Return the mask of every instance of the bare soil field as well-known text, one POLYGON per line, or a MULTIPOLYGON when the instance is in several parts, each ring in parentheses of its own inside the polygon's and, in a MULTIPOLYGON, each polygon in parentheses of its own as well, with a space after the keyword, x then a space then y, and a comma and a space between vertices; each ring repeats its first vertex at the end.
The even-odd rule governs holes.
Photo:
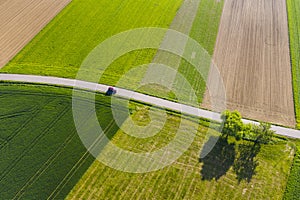
MULTIPOLYGON (((214 61, 220 70, 226 90, 227 104, 227 108, 232 110, 236 109, 240 111, 244 117, 295 127, 295 118, 292 87, 290 58, 289 49, 288 30, 286 4, 286 0, 226 0, 222 16, 214 54, 214 61)), ((207 91, 204 98, 203 106, 209 108, 209 99, 207 91)), ((213 84, 213 77, 209 77, 210 82, 207 84, 213 84)))
POLYGON ((0 26, 1 24, 0 33, 0 67, 2 67, 18 53, 36 34, 40 32, 42 28, 64 8, 72 0, 0 0, 0 26))

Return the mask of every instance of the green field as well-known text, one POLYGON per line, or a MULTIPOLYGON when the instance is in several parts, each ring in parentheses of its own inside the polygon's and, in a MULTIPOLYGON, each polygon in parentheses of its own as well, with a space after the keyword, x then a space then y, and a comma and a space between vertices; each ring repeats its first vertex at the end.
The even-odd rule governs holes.
MULTIPOLYGON (((0 83, 0 155, 1 159, 0 168, 0 199, 7 199, 19 198, 26 199, 45 199, 49 197, 56 197, 56 199, 60 199, 64 198, 88 168, 94 159, 82 144, 74 125, 72 113, 71 90, 47 86, 28 86, 0 83)), ((118 129, 112 118, 111 110, 108 98, 100 94, 97 98, 96 107, 100 119, 100 123, 105 129, 107 134, 113 135, 118 129)), ((85 121, 80 125, 84 126, 85 121)))
MULTIPOLYGON (((181 5, 182 0, 161 1, 157 0, 146 1, 122 1, 118 0, 113 2, 106 0, 102 1, 92 0, 85 1, 79 0, 74 0, 44 29, 9 63, 0 71, 6 73, 12 73, 45 75, 72 78, 76 77, 77 71, 85 58, 96 46, 109 37, 118 33, 135 28, 146 27, 155 27, 168 28, 181 5)), ((223 0, 219 2, 210 0, 202 0, 199 5, 198 12, 191 31, 190 36, 197 41, 212 55, 223 5, 223 0)), ((156 49, 145 49, 130 52, 113 62, 103 75, 100 82, 110 85, 115 85, 123 74, 135 66, 151 63, 157 51, 156 49)), ((185 76, 196 92, 199 102, 201 102, 205 87, 205 83, 200 75, 195 70, 195 68, 182 59, 178 72, 185 76)), ((176 99, 173 94, 168 93, 166 95, 164 90, 160 88, 152 87, 147 93, 169 99, 176 99)), ((138 76, 133 78, 126 83, 125 87, 129 89, 137 89, 136 86, 143 76, 143 70, 138 76)), ((182 96, 186 96, 188 92, 180 83, 175 83, 175 87, 177 87, 181 90, 182 96)), ((163 35, 156 36, 158 41, 163 40, 163 35)), ((146 92, 141 87, 138 91, 146 92)))
POLYGON ((296 114, 297 126, 300 130, 300 76, 300 1, 296 0, 287 0, 288 17, 289 25, 290 47, 291 58, 292 66, 293 83, 294 95, 295 108, 296 114))
MULTIPOLYGON (((148 27, 159 27, 168 28, 181 4, 182 0, 159 1, 159 0, 144 1, 140 0, 117 1, 101 0, 73 0, 70 4, 27 45, 2 71, 4 72, 28 74, 49 75, 53 76, 75 78, 79 67, 86 56, 99 44, 106 39, 118 33, 135 28, 148 27)), ((142 58, 134 57, 131 62, 135 62, 135 58, 148 61, 152 59, 153 53, 148 54, 143 54, 142 58)), ((118 70, 112 76, 120 74, 118 70)))
MULTIPOLYGON (((158 134, 151 138, 145 139, 140 139, 132 137, 120 130, 115 134, 111 141, 116 145, 124 149, 136 152, 151 152, 166 145, 173 137, 180 121, 186 129, 185 133, 188 137, 190 127, 198 127, 198 131, 194 141, 188 150, 176 161, 171 165, 157 171, 139 174, 122 172, 106 166, 98 161, 93 163, 67 197, 67 199, 223 199, 282 199, 285 190, 289 172, 293 157, 293 150, 285 140, 277 140, 273 144, 261 146, 261 149, 252 148, 253 143, 244 141, 235 142, 231 137, 229 141, 220 138, 216 145, 210 153, 204 158, 199 161, 199 156, 202 152, 201 148, 209 143, 205 138, 207 128, 200 125, 199 127, 197 122, 185 119, 181 120, 178 116, 168 113, 167 122, 164 127, 158 134)), ((140 125, 147 125, 147 106, 140 105, 132 114, 132 118, 137 121, 140 125)), ((111 155, 115 161, 122 162, 122 155, 111 155)), ((108 145, 101 153, 109 155, 112 151, 108 145)), ((122 127, 127 126, 127 121, 125 121, 122 127)), ((211 136, 208 140, 213 140, 215 136, 211 136)), ((137 166, 133 163, 128 163, 128 165, 137 166)), ((155 126, 150 128, 154 130, 155 126)), ((134 128, 130 130, 135 132, 134 128)), ((157 115, 162 111, 158 111, 157 115)))
MULTIPOLYGON (((135 102, 127 104, 118 103, 118 113, 124 115, 129 107, 130 118, 122 122, 122 129, 116 125, 111 110, 110 98, 97 93, 95 106, 99 122, 111 142, 121 148, 135 153, 152 152, 166 146, 174 138, 179 126, 183 127, 181 134, 190 138, 191 128, 197 128, 197 134, 192 144, 186 152, 171 165, 157 171, 140 174, 118 171, 94 159, 83 145, 77 133, 74 123, 72 111, 72 90, 65 88, 28 84, 0 82, 0 199, 62 199, 66 197, 70 199, 223 199, 292 199, 298 197, 299 151, 295 154, 294 143, 284 139, 277 138, 270 144, 254 148, 250 141, 236 141, 230 136, 228 140, 220 139, 206 158, 199 158, 204 148, 220 134, 214 129, 214 135, 207 138, 207 122, 168 111, 165 125, 162 119, 163 115, 162 110, 155 108, 151 120, 149 116, 149 106, 135 102), (129 130, 136 134, 157 133, 151 137, 142 139, 129 135, 123 129, 129 130), (144 132, 129 123, 129 119, 142 127, 146 127, 151 121, 156 123, 144 132)), ((147 1, 135 0, 122 1, 94 0, 74 0, 53 20, 14 58, 0 72, 42 75, 75 78, 79 68, 86 56, 100 43, 111 36, 130 29, 142 27, 157 27, 168 28, 183 0, 160 1, 156 0, 147 1)), ((211 56, 213 53, 224 0, 201 0, 195 21, 189 35, 203 46, 211 56)), ((300 127, 300 53, 300 5, 297 0, 287 0, 288 4, 291 53, 292 57, 294 94, 298 127, 300 127)), ((120 57, 111 64, 99 81, 114 86, 125 73, 136 66, 151 63, 157 52, 157 49, 145 49, 130 52, 120 57)), ((205 81, 186 60, 181 59, 178 70, 189 82, 196 92, 198 102, 201 102, 205 89, 205 81)), ((174 94, 157 85, 152 85, 145 88, 136 88, 146 70, 146 67, 126 82, 124 87, 168 99, 176 100, 174 94)), ((189 97, 189 93, 180 82, 175 82, 174 87, 181 91, 180 95, 189 97)), ((98 156, 109 155, 113 152, 110 145, 105 145, 98 156)), ((85 103, 92 103, 90 99, 81 98, 82 104, 78 109, 86 110, 85 103)), ((80 125, 89 128, 90 117, 80 125)), ((116 161, 122 160, 122 155, 110 155, 116 161)), ((164 35, 158 35, 157 37, 161 42, 164 35)), ((89 93, 82 91, 83 95, 89 93)))
POLYGON ((300 153, 299 149, 300 145, 298 141, 297 145, 293 163, 289 177, 286 190, 284 195, 284 199, 287 200, 295 200, 300 199, 300 153))
MULTIPOLYGON (((262 146, 260 150, 253 150, 251 142, 242 141, 236 142, 231 138, 227 141, 220 139, 208 156, 200 160, 199 159, 203 146, 208 144, 206 136, 207 127, 203 126, 204 122, 191 118, 180 118, 179 114, 167 112, 166 122, 161 130, 157 127, 162 123, 162 110, 155 109, 150 121, 149 114, 149 106, 132 102, 128 105, 132 120, 140 126, 146 126, 152 120, 158 124, 150 127, 149 132, 158 131, 155 136, 143 139, 130 136, 116 126, 112 117, 111 108, 109 98, 100 94, 96 95, 96 108, 99 121, 112 143, 124 149, 134 152, 149 152, 159 149, 169 143, 174 137, 180 123, 183 127, 182 134, 189 138, 191 127, 195 127, 198 131, 194 141, 187 151, 173 164, 158 171, 141 174, 127 173, 115 170, 98 162, 90 155, 82 144, 75 129, 72 114, 71 89, 23 84, 0 83, 1 111, 0 122, 0 151, 1 157, 0 172, 0 190, 1 198, 6 199, 18 198, 25 199, 39 199, 52 198, 61 199, 68 195, 68 198, 83 199, 90 197, 94 199, 123 198, 121 199, 139 198, 172 199, 176 198, 197 199, 230 199, 234 198, 241 199, 253 198, 258 199, 281 199, 285 190, 288 177, 293 158, 293 150, 289 142, 277 138, 272 144, 262 146)), ((110 146, 105 146, 100 152, 104 154, 111 152, 110 146)), ((121 114, 128 109, 120 104, 117 111, 121 114)), ((130 128, 127 120, 123 123, 122 128, 129 127, 133 132, 138 130, 130 128)), ((214 136, 210 136, 209 141, 219 134, 214 131, 214 136)), ((89 102, 88 99, 80 99, 84 102, 89 102)), ((117 155, 112 158, 119 160, 117 155)), ((79 109, 87 109, 83 106, 79 109)), ((84 121, 81 126, 85 125, 84 121)))

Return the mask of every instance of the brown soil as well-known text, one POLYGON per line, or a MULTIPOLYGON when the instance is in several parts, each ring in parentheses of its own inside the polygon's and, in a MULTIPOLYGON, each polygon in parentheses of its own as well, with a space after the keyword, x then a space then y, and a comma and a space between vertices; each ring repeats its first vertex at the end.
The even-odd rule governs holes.
MULTIPOLYGON (((227 104, 227 108, 231 110, 235 109, 241 112, 244 117, 248 118, 276 123, 288 126, 295 126, 295 119, 292 86, 288 34, 286 4, 286 0, 225 0, 225 3, 220 25, 214 56, 214 61, 220 70, 226 90, 227 104)), ((202 105, 209 108, 209 99, 207 91, 202 105)), ((208 78, 213 80, 213 77, 208 78)))
POLYGON ((43 27, 47 24, 67 5, 72 1, 70 0, 0 0, 0 26, 1 24, 0 33, 0 67, 2 67, 18 53, 36 34, 40 32, 43 27))

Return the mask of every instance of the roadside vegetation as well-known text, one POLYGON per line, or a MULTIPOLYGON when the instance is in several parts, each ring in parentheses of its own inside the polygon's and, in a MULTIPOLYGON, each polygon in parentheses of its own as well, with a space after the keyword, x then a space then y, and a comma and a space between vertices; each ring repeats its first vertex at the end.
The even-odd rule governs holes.
POLYGON ((267 144, 271 142, 274 136, 275 132, 269 129, 271 128, 271 124, 267 123, 261 121, 259 125, 253 124, 245 124, 242 122, 242 118, 241 114, 237 111, 235 111, 231 112, 227 110, 222 113, 221 117, 223 121, 224 125, 221 134, 222 132, 222 137, 228 138, 228 136, 232 136, 233 137, 237 140, 243 140, 252 141, 254 145, 267 144))
POLYGON ((300 1, 296 0, 287 0, 288 20, 289 27, 290 47, 291 60, 292 68, 293 82, 294 98, 295 108, 296 114, 297 128, 300 129, 300 1))

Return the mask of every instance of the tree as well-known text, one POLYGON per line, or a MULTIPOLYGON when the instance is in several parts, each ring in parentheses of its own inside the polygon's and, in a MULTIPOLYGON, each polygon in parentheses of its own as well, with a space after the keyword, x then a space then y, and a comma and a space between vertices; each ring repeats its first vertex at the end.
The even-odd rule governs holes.
POLYGON ((255 136, 253 132, 253 127, 254 125, 250 123, 248 124, 244 124, 242 129, 240 133, 241 137, 244 139, 250 140, 254 140, 255 136))
POLYGON ((254 142, 256 144, 265 144, 269 143, 272 139, 272 136, 273 138, 275 132, 271 130, 270 131, 271 125, 269 123, 261 122, 259 123, 261 124, 253 126, 253 132, 255 137, 254 142))
POLYGON ((228 138, 228 136, 232 136, 236 138, 238 140, 242 138, 243 139, 254 141, 254 145, 261 144, 265 144, 269 143, 272 139, 272 138, 275 133, 274 131, 270 130, 271 126, 269 123, 262 122, 261 121, 259 125, 251 124, 243 124, 241 114, 237 111, 229 112, 231 111, 226 110, 222 113, 221 118, 223 121, 223 127, 222 132, 221 132, 223 137, 228 138))
POLYGON ((227 110, 226 110, 222 113, 221 118, 223 120, 223 124, 222 135, 227 138, 228 136, 232 136, 236 138, 238 141, 241 137, 242 132, 244 126, 242 121, 241 114, 237 111, 235 111, 231 112, 227 110))

